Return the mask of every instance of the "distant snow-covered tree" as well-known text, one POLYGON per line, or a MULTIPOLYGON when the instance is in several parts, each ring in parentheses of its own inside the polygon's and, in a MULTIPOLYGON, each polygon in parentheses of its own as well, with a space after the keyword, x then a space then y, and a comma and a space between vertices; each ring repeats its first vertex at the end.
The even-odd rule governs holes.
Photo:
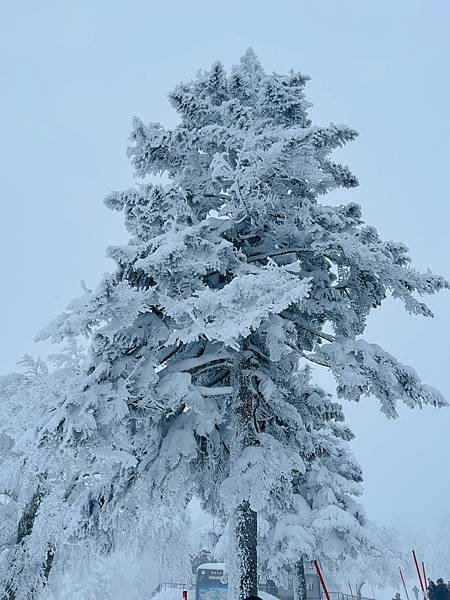
POLYGON ((264 567, 281 575, 304 558, 318 557, 331 563, 370 547, 363 511, 355 501, 362 475, 346 444, 352 435, 342 421, 342 410, 298 368, 308 362, 332 371, 339 398, 358 401, 365 396, 375 396, 387 417, 396 417, 398 402, 414 407, 446 404, 439 392, 422 383, 416 372, 377 345, 362 339, 368 315, 389 295, 400 300, 411 314, 432 316, 422 297, 448 286, 442 278, 412 268, 405 244, 382 240, 375 229, 364 223, 359 204, 328 205, 323 198, 331 189, 356 187, 357 181, 348 168, 333 161, 331 153, 356 137, 356 131, 342 125, 313 126, 303 91, 308 78, 297 72, 282 75, 265 73, 252 50, 228 74, 219 62, 192 81, 177 86, 169 98, 181 121, 172 131, 157 123, 134 121, 129 152, 137 177, 144 180, 138 187, 109 195, 105 205, 124 214, 130 243, 108 249, 118 268, 103 278, 93 293, 88 290, 38 336, 56 342, 86 334, 91 339, 84 378, 60 400, 39 432, 39 442, 57 445, 82 461, 92 485, 75 499, 77 528, 110 547, 121 515, 137 515, 144 505, 162 503, 182 509, 195 492, 208 512, 227 521, 231 536, 231 588, 234 599, 256 594, 258 521, 264 567), (147 176, 165 175, 170 182, 164 186, 148 182, 147 176))
MULTIPOLYGON (((370 595, 364 592, 365 586, 370 587, 374 586, 379 589, 396 589, 401 583, 399 568, 400 566, 405 577, 413 574, 410 553, 404 546, 403 540, 396 531, 391 528, 376 526, 370 522, 366 525, 374 545, 368 553, 362 553, 354 557, 347 555, 340 565, 340 581, 334 574, 334 579, 338 585, 345 587, 347 582, 351 582, 353 592, 357 598, 370 595)), ((341 590, 347 593, 346 589, 341 590)))
MULTIPOLYGON (((450 548, 448 542, 450 535, 450 512, 448 509, 443 511, 436 511, 431 515, 427 515, 428 519, 406 522, 399 526, 400 533, 405 550, 411 557, 411 550, 415 548, 419 561, 425 562, 428 577, 435 581, 441 577, 446 581, 450 580, 449 574, 450 556, 450 548), (432 516, 432 521, 428 518, 432 516)), ((414 568, 410 574, 411 578, 410 581, 411 585, 418 584, 416 572, 414 568)), ((409 563, 413 564, 411 558, 409 563)))
POLYGON ((94 538, 83 540, 65 546, 63 552, 58 554, 48 586, 37 596, 35 600, 78 600, 82 599, 109 600, 140 600, 151 597, 161 583, 182 582, 188 585, 192 583, 190 556, 189 528, 184 514, 173 514, 173 510, 161 508, 157 510, 143 508, 139 521, 135 522, 132 531, 125 527, 116 531, 115 544, 111 551, 106 553, 98 549, 94 538))
POLYGON ((26 356, 21 360, 22 372, 0 378, 0 437, 2 441, 0 455, 0 516, 2 524, 0 535, 2 554, 0 570, 0 597, 10 600, 24 600, 35 598, 41 588, 46 585, 53 563, 56 541, 63 536, 62 525, 52 507, 53 503, 59 504, 68 484, 67 479, 70 475, 70 456, 60 453, 55 455, 49 445, 45 445, 39 450, 32 435, 38 432, 43 420, 47 420, 49 411, 53 411, 58 396, 65 393, 67 381, 74 385, 77 369, 72 352, 63 351, 58 355, 65 358, 54 371, 49 371, 46 361, 26 356))

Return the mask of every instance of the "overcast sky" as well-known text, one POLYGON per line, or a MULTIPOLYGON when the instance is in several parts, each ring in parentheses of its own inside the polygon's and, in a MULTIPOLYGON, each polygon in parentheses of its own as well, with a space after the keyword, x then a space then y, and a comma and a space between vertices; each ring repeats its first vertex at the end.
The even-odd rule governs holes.
MULTIPOLYGON (((362 183, 358 189, 344 192, 342 199, 361 202, 367 222, 376 226, 385 238, 406 241, 418 266, 450 277, 448 181, 450 125, 450 4, 448 0, 308 0, 175 1, 131 0, 0 0, 0 155, 1 219, 0 372, 11 371, 22 353, 46 353, 32 342, 34 334, 81 292, 80 279, 92 288, 111 264, 103 257, 106 246, 126 239, 120 216, 105 209, 101 201, 112 190, 132 186, 134 178, 125 153, 132 116, 171 125, 176 121, 165 95, 177 84, 218 59, 229 67, 251 44, 268 71, 286 72, 293 67, 311 75, 307 99, 315 103, 311 113, 316 123, 346 123, 360 130, 360 138, 342 153, 362 183)), ((421 522, 425 525, 448 508, 450 493, 449 457, 450 409, 402 410, 400 421, 386 421, 373 398, 345 409, 357 436, 353 446, 365 472, 365 504, 370 517, 382 523, 421 522)), ((416 368, 423 378, 450 398, 448 341, 450 337, 449 293, 444 293, 430 301, 437 318, 433 320, 408 316, 399 304, 388 302, 371 320, 366 337, 416 368)))

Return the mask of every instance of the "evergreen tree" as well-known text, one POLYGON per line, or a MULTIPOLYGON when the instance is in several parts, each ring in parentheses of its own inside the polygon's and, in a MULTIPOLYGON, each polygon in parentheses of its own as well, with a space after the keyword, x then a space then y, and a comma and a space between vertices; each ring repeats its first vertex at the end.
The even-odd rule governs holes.
POLYGON ((382 348, 363 339, 367 316, 389 295, 400 300, 412 314, 431 316, 431 311, 419 298, 448 286, 442 278, 412 269, 405 244, 381 240, 374 227, 364 225, 359 204, 327 205, 323 196, 333 189, 358 185, 349 169, 331 160, 332 151, 355 139, 357 132, 345 126, 312 126, 303 90, 308 79, 302 73, 266 74, 250 49, 228 76, 220 62, 193 81, 177 86, 169 98, 181 121, 172 131, 157 123, 134 121, 129 156, 141 183, 137 188, 111 194, 106 200, 107 207, 124 213, 130 240, 127 245, 111 247, 108 254, 117 264, 116 272, 103 278, 96 290, 75 301, 38 338, 60 342, 68 336, 87 335, 91 339, 85 377, 57 404, 39 437, 72 452, 96 481, 83 496, 77 496, 79 530, 96 536, 106 547, 112 544, 119 514, 135 514, 153 502, 183 507, 195 492, 206 510, 228 522, 232 542, 231 589, 235 599, 257 593, 257 523, 265 568, 282 574, 289 562, 315 557, 333 562, 371 546, 362 511, 356 501, 362 474, 346 446, 351 434, 342 421, 342 410, 298 368, 307 361, 330 370, 335 377, 338 397, 358 401, 364 396, 376 396, 388 418, 396 417, 399 401, 411 407, 446 404, 438 391, 423 384, 414 370, 402 364, 382 348), (168 185, 152 184, 146 177, 165 175, 168 185), (285 535, 293 525, 298 535, 285 535))
POLYGON ((117 585, 117 572, 128 573, 129 579, 122 589, 137 598, 154 590, 161 581, 176 581, 179 577, 188 582, 191 575, 189 525, 186 513, 174 513, 171 507, 143 506, 137 512, 134 505, 139 502, 139 488, 135 488, 126 503, 122 502, 123 516, 115 519, 114 543, 105 547, 105 540, 112 536, 92 536, 80 526, 84 521, 83 512, 89 504, 92 491, 101 477, 90 469, 90 464, 83 452, 74 453, 55 444, 55 438, 46 437, 46 427, 58 404, 63 403, 85 380, 79 377, 83 355, 73 346, 50 357, 53 367, 49 369, 46 362, 26 356, 22 362, 22 372, 0 377, 0 599, 5 600, 29 600, 84 597, 112 598, 111 585, 117 585), (134 568, 127 567, 125 562, 133 562, 134 568), (142 572, 137 576, 138 565, 142 572))
POLYGON ((67 455, 54 456, 50 444, 38 450, 33 439, 33 433, 38 432, 41 419, 47 420, 49 411, 54 410, 55 396, 64 393, 66 380, 74 384, 76 373, 75 360, 70 350, 52 358, 59 363, 59 367, 50 373, 46 362, 26 356, 22 360, 22 372, 0 378, 0 437, 3 441, 3 452, 0 451, 0 516, 2 524, 1 533, 3 553, 0 569, 0 598, 7 600, 30 600, 36 598, 42 588, 46 586, 53 565, 55 540, 62 536, 62 524, 53 508, 54 503, 60 504, 61 494, 66 493, 71 462, 67 455))

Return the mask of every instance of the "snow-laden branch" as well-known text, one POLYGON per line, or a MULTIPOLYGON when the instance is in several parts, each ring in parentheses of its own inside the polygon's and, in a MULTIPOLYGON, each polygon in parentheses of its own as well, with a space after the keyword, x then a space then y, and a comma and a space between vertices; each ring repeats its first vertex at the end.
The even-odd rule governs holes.
POLYGON ((212 353, 204 354, 198 357, 187 358, 172 362, 160 371, 161 375, 166 375, 173 372, 191 372, 195 371, 201 367, 210 364, 215 366, 223 364, 230 359, 230 354, 225 352, 218 352, 216 353, 212 353))
POLYGON ((193 386, 193 390, 194 389, 200 392, 202 396, 218 396, 231 395, 233 392, 233 386, 221 386, 213 387, 197 386, 193 386))
POLYGON ((248 273, 236 277, 221 289, 216 290, 206 289, 178 302, 167 303, 166 312, 180 324, 179 329, 175 329, 167 340, 168 345, 177 341, 188 343, 203 338, 216 342, 221 342, 232 348, 239 348, 238 339, 246 337, 260 326, 263 321, 272 314, 278 314, 293 304, 302 302, 309 292, 309 280, 302 277, 298 262, 281 267, 267 266, 254 273, 248 273))
POLYGON ((258 254, 254 255, 249 255, 247 258, 247 262, 255 262, 274 257, 279 256, 291 254, 303 253, 308 251, 304 249, 295 247, 293 248, 284 248, 265 253, 258 254))

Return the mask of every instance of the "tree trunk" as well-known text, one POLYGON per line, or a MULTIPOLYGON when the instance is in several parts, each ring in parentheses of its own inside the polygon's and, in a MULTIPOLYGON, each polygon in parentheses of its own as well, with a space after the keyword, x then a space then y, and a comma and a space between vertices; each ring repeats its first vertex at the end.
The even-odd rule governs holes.
POLYGON ((43 498, 42 492, 38 489, 34 494, 26 507, 24 512, 21 517, 18 525, 16 541, 17 544, 21 544, 27 536, 29 536, 32 532, 36 515, 43 498))
POLYGON ((43 573, 44 585, 46 585, 52 566, 55 554, 55 551, 53 547, 49 547, 47 551, 46 557, 45 561, 43 565, 43 573))
MULTIPOLYGON (((17 548, 22 548, 26 539, 32 532, 37 512, 43 499, 43 493, 39 488, 33 495, 30 501, 26 507, 19 521, 16 538, 16 544, 17 548)), ((16 600, 16 584, 24 568, 22 564, 17 570, 13 566, 13 574, 5 589, 4 600, 16 600)), ((42 565, 43 583, 46 584, 50 573, 54 557, 54 549, 50 547, 47 551, 45 559, 42 565)))
POLYGON ((233 532, 235 540, 235 549, 236 555, 234 558, 236 562, 235 571, 237 575, 238 598, 241 600, 249 596, 257 596, 258 592, 257 559, 257 513, 252 510, 248 501, 244 501, 236 509, 233 520, 233 532))
POLYGON ((306 576, 303 557, 294 565, 294 600, 307 600, 307 587, 306 576))
MULTIPOLYGON (((244 500, 235 510, 231 520, 231 534, 233 538, 231 564, 231 599, 242 600, 249 596, 256 596, 258 592, 257 553, 257 513, 252 510, 248 500, 244 500)), ((233 459, 237 460, 242 454, 245 449, 258 444, 254 421, 254 397, 251 367, 252 361, 251 354, 243 350, 236 361, 233 378, 234 427, 233 459)))

